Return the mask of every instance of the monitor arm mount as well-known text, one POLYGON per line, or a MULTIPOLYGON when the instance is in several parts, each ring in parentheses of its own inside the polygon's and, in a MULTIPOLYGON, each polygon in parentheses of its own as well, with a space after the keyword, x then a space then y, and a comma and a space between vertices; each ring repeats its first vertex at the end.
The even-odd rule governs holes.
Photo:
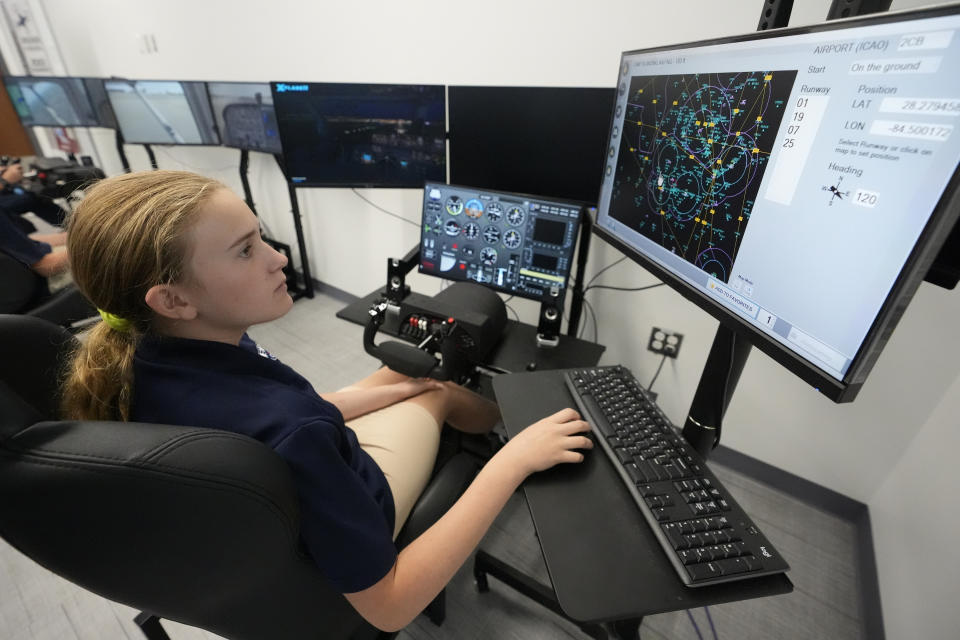
POLYGON ((405 276, 419 263, 420 257, 419 244, 408 251, 404 258, 387 258, 387 280, 384 295, 390 302, 398 305, 410 292, 410 287, 405 282, 405 276))

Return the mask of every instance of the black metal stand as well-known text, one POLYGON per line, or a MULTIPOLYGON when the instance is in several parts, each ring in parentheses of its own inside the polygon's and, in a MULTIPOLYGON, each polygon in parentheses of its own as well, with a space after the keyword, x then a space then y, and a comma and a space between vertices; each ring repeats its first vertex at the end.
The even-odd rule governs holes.
POLYGON ((155 155, 150 144, 143 144, 144 149, 145 149, 149 159, 151 166, 153 170, 157 170, 158 166, 155 155))
POLYGON ((584 210, 581 214, 581 221, 580 244, 578 248, 576 271, 573 280, 573 287, 571 293, 571 305, 567 336, 576 337, 583 306, 584 297, 583 276, 588 256, 593 223, 588 211, 584 210))
POLYGON ((246 149, 241 149, 240 156, 239 173, 244 193, 244 198, 246 203, 253 213, 257 216, 248 179, 249 155, 249 151, 246 149))
POLYGON ((124 146, 124 139, 122 134, 118 128, 115 132, 116 147, 125 173, 131 173, 131 168, 125 153, 124 146))
POLYGON ((275 153, 274 157, 287 183, 298 246, 301 262, 301 267, 304 283, 304 295, 308 298, 314 298, 314 289, 312 277, 310 270, 309 263, 303 231, 299 206, 296 189, 295 185, 290 181, 281 155, 275 153))
POLYGON ((169 636, 161 625, 159 617, 155 615, 145 612, 141 612, 135 617, 134 621, 144 634, 148 640, 170 640, 169 636))
POLYGON ((722 419, 743 369, 751 348, 751 344, 723 324, 719 325, 689 412, 683 428, 683 435, 705 460, 720 441, 722 419))
POLYGON ((593 639, 600 640, 640 640, 639 628, 643 618, 633 618, 612 623, 583 623, 569 617, 560 607, 553 589, 542 584, 482 550, 478 550, 475 556, 473 573, 478 589, 482 593, 489 591, 488 574, 493 576, 505 584, 576 625, 593 639))

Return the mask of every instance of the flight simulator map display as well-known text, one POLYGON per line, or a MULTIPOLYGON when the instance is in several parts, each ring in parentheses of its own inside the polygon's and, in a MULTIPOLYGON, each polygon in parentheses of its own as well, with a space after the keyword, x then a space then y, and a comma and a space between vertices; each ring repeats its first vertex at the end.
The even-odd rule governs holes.
POLYGON ((623 118, 618 165, 609 214, 720 280, 727 282, 785 111, 786 102, 796 78, 796 71, 756 71, 631 77, 626 105, 616 107, 623 118))
POLYGON ((960 16, 953 14, 910 20, 894 20, 804 33, 764 34, 623 53, 617 72, 617 91, 595 225, 710 300, 717 303, 833 376, 841 379, 857 354, 958 165, 960 151, 960 16))

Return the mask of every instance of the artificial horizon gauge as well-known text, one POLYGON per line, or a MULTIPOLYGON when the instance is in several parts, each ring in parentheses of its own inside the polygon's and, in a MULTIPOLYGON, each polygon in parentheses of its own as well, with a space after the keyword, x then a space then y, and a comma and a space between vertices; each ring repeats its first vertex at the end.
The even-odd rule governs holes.
POLYGON ((459 196, 453 195, 446 200, 445 207, 448 213, 455 216, 460 214, 463 210, 464 205, 462 200, 459 196))
POLYGON ((448 220, 444 225, 444 230, 445 234, 452 237, 460 234, 461 228, 459 224, 454 220, 448 220))
MULTIPOLYGON (((480 234, 480 226, 473 222, 468 222, 463 227, 463 232, 464 236, 470 239, 476 239, 480 234)), ((470 210, 467 208, 468 216, 470 210)))
POLYGON ((435 234, 439 234, 443 225, 442 216, 438 213, 432 215, 427 225, 427 231, 435 234))
POLYGON ((475 218, 479 218, 483 215, 484 209, 482 202, 479 200, 474 198, 467 201, 465 207, 465 212, 468 217, 475 218))
POLYGON ((526 214, 525 210, 521 207, 517 206, 513 206, 508 209, 506 214, 508 223, 513 226, 519 226, 525 220, 526 214))
POLYGON ((503 209, 502 205, 498 202, 490 202, 486 208, 486 212, 488 220, 492 222, 498 222, 502 217, 503 213, 503 209))
POLYGON ((522 236, 516 229, 508 229, 503 236, 503 243, 507 248, 514 249, 518 248, 522 243, 522 236))
POLYGON ((497 251, 491 247, 485 247, 481 249, 479 256, 481 263, 487 266, 492 266, 496 262, 497 258, 497 251))
POLYGON ((486 242, 490 244, 495 244, 500 240, 501 234, 500 230, 496 226, 488 225, 483 230, 483 237, 486 242))

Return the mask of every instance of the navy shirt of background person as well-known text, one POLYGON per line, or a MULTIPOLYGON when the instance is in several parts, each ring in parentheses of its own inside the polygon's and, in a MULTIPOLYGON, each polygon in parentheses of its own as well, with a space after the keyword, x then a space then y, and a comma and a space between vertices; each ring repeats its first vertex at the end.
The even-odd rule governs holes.
POLYGON ((392 494, 380 468, 360 447, 354 432, 347 427, 339 410, 316 393, 308 381, 244 335, 239 346, 218 342, 148 335, 138 345, 134 361, 134 388, 131 406, 131 421, 222 429, 252 437, 271 447, 288 463, 298 490, 301 509, 301 539, 323 574, 343 593, 360 591, 380 581, 394 565, 397 553, 392 538, 395 514, 392 494))

